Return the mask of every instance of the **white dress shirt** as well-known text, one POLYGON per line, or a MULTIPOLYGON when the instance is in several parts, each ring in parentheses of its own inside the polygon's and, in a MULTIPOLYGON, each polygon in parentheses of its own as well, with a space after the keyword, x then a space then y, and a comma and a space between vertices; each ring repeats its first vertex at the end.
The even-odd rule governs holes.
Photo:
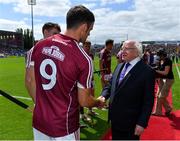
MULTIPOLYGON (((138 57, 129 62, 130 64, 126 71, 125 75, 124 78, 132 68, 141 60, 140 57, 138 57)), ((125 65, 124 66, 125 68, 125 65)), ((124 69, 124 68, 123 67, 123 69, 124 69)))

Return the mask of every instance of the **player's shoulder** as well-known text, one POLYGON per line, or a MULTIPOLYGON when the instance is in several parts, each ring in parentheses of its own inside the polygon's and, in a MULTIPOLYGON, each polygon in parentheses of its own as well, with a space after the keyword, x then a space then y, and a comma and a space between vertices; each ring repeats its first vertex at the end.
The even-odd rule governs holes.
POLYGON ((75 40, 76 45, 75 50, 76 48, 76 53, 78 54, 76 54, 79 59, 83 59, 88 60, 92 58, 84 51, 84 50, 75 40))
POLYGON ((89 55, 93 61, 94 58, 94 55, 91 53, 89 55))
POLYGON ((39 48, 37 47, 42 46, 48 42, 49 42, 50 39, 48 38, 44 39, 42 39, 37 42, 34 47, 35 48, 39 48))
POLYGON ((106 49, 105 51, 105 48, 101 49, 100 52, 101 54, 105 53, 106 49))

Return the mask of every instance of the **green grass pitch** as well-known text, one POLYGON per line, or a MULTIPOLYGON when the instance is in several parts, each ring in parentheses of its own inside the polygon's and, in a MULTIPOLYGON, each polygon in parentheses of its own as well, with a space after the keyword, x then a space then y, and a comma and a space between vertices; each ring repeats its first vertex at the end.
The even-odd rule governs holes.
MULTIPOLYGON (((0 140, 31 140, 33 139, 32 128, 32 113, 29 112, 25 110, 4 98, 4 97, 0 96, 0 140)), ((9 57, 11 58, 6 58, 0 59, 0 89, 15 96, 18 96, 29 97, 26 90, 24 85, 25 65, 25 61, 23 57, 9 57)), ((93 117, 93 123, 91 124, 87 124, 89 127, 81 130, 81 139, 86 140, 86 139, 91 140, 96 140, 100 139, 103 134, 109 126, 107 122, 107 111, 98 110, 94 110, 99 113, 99 116, 97 116, 93 117)), ((174 109, 180 109, 180 90, 179 88, 180 84, 180 80, 177 72, 175 66, 173 69, 175 76, 175 82, 172 89, 173 91, 173 105, 174 109)), ((96 73, 95 76, 95 94, 97 98, 100 94, 101 90, 100 78, 96 73)), ((98 65, 99 61, 97 57, 96 57, 94 61, 94 65, 97 71, 99 69, 98 65)), ((117 63, 115 57, 113 57, 112 62, 112 69, 113 71, 117 63)), ((25 100, 19 99, 22 101, 31 106, 33 106, 33 104, 31 100, 25 100)), ((83 123, 82 120, 81 123, 83 123)))

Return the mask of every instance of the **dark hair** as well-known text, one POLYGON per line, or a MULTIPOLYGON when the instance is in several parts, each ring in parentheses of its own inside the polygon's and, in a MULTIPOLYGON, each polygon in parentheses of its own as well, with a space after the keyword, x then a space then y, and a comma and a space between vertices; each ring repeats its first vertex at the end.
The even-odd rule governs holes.
POLYGON ((110 39, 107 39, 105 42, 106 47, 108 44, 113 44, 114 40, 110 39))
POLYGON ((61 28, 60 27, 57 23, 48 22, 44 24, 42 28, 42 32, 43 34, 45 30, 52 30, 50 29, 55 28, 60 32, 61 32, 61 28))
POLYGON ((82 5, 77 5, 79 6, 75 6, 71 8, 68 12, 66 17, 67 29, 76 28, 80 25, 84 23, 87 23, 89 27, 95 20, 95 18, 93 13, 88 9, 82 5))
POLYGON ((157 55, 157 56, 161 56, 166 57, 167 55, 167 54, 164 48, 160 48, 159 50, 158 48, 157 55))
POLYGON ((86 44, 92 45, 90 44, 92 43, 88 40, 87 40, 83 43, 83 45, 86 44))

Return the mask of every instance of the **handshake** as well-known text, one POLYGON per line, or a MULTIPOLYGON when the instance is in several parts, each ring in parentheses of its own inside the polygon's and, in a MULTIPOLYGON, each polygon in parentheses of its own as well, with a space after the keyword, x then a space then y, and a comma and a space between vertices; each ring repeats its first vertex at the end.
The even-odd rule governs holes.
POLYGON ((107 106, 106 101, 104 97, 103 96, 99 96, 96 100, 95 108, 96 107, 97 107, 101 109, 102 108, 108 107, 107 106))
POLYGON ((100 108, 104 108, 108 105, 106 105, 106 101, 105 97, 101 96, 100 96, 97 98, 96 98, 93 96, 89 94, 90 95, 86 94, 88 95, 85 94, 81 94, 83 95, 79 95, 82 97, 78 97, 79 103, 81 107, 85 107, 89 108, 96 107, 102 109, 100 108))

